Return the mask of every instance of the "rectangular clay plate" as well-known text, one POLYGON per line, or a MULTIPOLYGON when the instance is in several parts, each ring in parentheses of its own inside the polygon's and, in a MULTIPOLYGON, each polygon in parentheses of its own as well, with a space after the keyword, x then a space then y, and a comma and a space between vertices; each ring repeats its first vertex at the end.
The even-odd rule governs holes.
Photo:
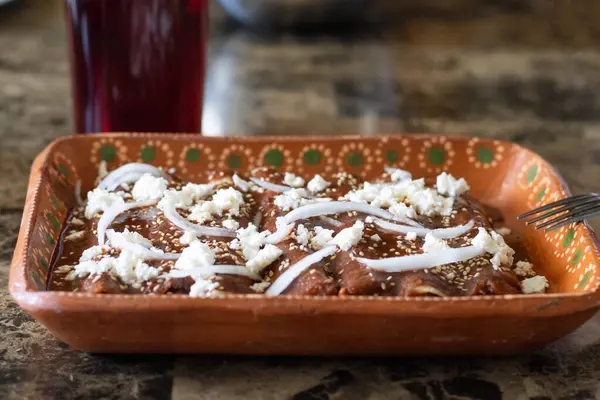
POLYGON ((95 352, 145 352, 162 353, 185 352, 255 354, 336 354, 391 355, 414 354, 508 354, 544 345, 571 332, 594 314, 600 304, 598 285, 598 250, 596 237, 586 224, 574 225, 546 235, 514 221, 515 216, 530 209, 567 196, 569 191, 550 165, 534 153, 510 143, 475 138, 422 135, 401 135, 374 137, 259 137, 213 138, 185 135, 131 134, 108 134, 104 135, 66 137, 54 142, 34 161, 22 224, 10 273, 10 292, 20 306, 65 342, 77 349, 95 352), (45 291, 50 260, 60 238, 61 225, 75 201, 74 184, 81 179, 84 193, 92 188, 101 159, 112 169, 127 162, 138 161, 175 169, 180 177, 201 182, 208 170, 246 170, 264 164, 305 176, 342 170, 369 178, 379 175, 387 165, 410 170, 414 176, 433 176, 444 170, 467 179, 476 198, 503 211, 510 227, 522 234, 532 262, 552 283, 552 293, 542 295, 485 296, 456 298, 330 297, 231 295, 221 298, 192 298, 182 295, 151 296, 139 295, 101 295, 45 291))

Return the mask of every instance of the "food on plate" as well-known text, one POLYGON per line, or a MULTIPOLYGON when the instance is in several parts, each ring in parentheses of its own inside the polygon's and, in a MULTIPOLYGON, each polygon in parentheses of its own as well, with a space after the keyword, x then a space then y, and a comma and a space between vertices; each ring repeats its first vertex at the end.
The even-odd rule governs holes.
POLYGON ((469 186, 466 181, 444 172, 431 181, 413 178, 408 171, 388 167, 377 180, 366 181, 344 172, 328 175, 298 176, 290 172, 281 173, 267 168, 254 169, 248 174, 216 172, 204 183, 186 182, 151 165, 131 162, 109 173, 104 170, 94 189, 88 192, 85 201, 73 210, 66 224, 49 283, 50 289, 93 293, 182 294, 201 297, 213 297, 231 294, 293 295, 462 296, 544 293, 549 285, 548 281, 505 241, 504 235, 510 236, 510 230, 502 226, 496 231, 486 208, 468 194, 469 186))

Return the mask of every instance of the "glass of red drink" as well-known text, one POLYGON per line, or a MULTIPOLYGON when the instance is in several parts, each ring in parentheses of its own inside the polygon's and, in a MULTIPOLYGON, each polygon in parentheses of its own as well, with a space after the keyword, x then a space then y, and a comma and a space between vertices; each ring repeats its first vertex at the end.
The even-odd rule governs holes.
POLYGON ((199 133, 201 129, 201 116, 208 18, 208 0, 65 0, 70 48, 75 124, 76 133, 115 132, 176 132, 199 133))

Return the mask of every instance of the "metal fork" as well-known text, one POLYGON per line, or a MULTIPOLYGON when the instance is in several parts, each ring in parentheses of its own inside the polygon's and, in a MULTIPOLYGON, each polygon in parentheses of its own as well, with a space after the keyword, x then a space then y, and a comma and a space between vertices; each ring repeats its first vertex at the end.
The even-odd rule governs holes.
POLYGON ((536 224, 533 228, 538 229, 545 228, 545 232, 551 231, 572 223, 581 221, 589 217, 600 215, 600 194, 594 193, 588 193, 574 196, 554 202, 532 210, 517 217, 520 220, 534 217, 526 221, 526 225, 536 224))

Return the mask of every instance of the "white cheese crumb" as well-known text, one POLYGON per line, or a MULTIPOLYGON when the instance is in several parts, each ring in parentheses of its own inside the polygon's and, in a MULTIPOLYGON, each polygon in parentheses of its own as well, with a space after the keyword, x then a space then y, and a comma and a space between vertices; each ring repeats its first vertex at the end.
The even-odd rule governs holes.
POLYGON ((390 179, 394 182, 412 180, 412 174, 409 172, 401 169, 395 168, 391 168, 387 170, 390 176, 390 179))
POLYGON ((110 192, 104 189, 97 188, 87 193, 87 204, 85 210, 85 216, 88 220, 92 218, 99 212, 103 212, 115 204, 120 203, 124 203, 122 196, 116 193, 110 192))
POLYGON ((123 232, 117 232, 112 229, 107 230, 106 233, 108 239, 111 246, 117 248, 121 248, 126 247, 128 243, 132 243, 141 245, 146 248, 150 248, 152 246, 152 242, 137 232, 130 231, 126 228, 123 232))
POLYGON ((413 241, 417 239, 417 233, 415 232, 407 232, 405 236, 406 240, 408 240, 413 241))
POLYGON ((216 206, 212 201, 201 201, 190 209, 190 213, 188 219, 195 221, 201 224, 213 220, 215 214, 219 214, 219 210, 216 206))
POLYGON ((264 293, 266 290, 271 284, 270 282, 257 282, 250 286, 250 289, 257 293, 264 293))
POLYGON ((266 267, 272 263, 283 254, 283 251, 277 247, 271 244, 267 244, 263 249, 259 250, 255 256, 246 263, 249 270, 255 273, 259 273, 266 267))
POLYGON ((230 188, 218 190, 213 197, 212 201, 217 208, 220 212, 227 211, 229 215, 235 216, 239 215, 241 205, 244 204, 244 199, 242 193, 230 187, 230 188))
POLYGON ((213 265, 215 261, 215 253, 208 245, 197 240, 193 242, 183 250, 180 257, 175 264, 175 268, 183 270, 191 269, 193 268, 213 265))
POLYGON ((110 272, 115 264, 116 258, 106 257, 96 262, 91 260, 85 261, 78 264, 74 266, 73 270, 66 277, 67 280, 72 280, 78 277, 81 278, 92 275, 110 272))
POLYGON ((296 229, 295 234, 296 241, 301 245, 306 246, 307 246, 311 238, 311 234, 309 230, 302 224, 299 224, 296 229))
POLYGON ((521 286, 523 293, 527 294, 536 293, 544 293, 549 286, 548 280, 543 276, 536 276, 529 278, 525 279, 521 282, 521 286))
POLYGON ((184 196, 190 197, 192 203, 208 196, 213 193, 214 188, 214 184, 201 184, 187 183, 181 190, 184 196))
POLYGON ((114 266, 114 273, 124 282, 130 284, 141 283, 150 279, 153 277, 157 277, 159 273, 158 269, 145 264, 143 258, 137 253, 126 250, 122 250, 114 266))
POLYGON ((283 211, 288 211, 296 208, 302 205, 302 200, 309 194, 303 189, 290 189, 274 198, 274 204, 283 211))
POLYGON ((506 244, 502 236, 495 232, 488 233, 485 229, 480 227, 477 236, 473 238, 471 243, 473 246, 477 246, 483 250, 493 255, 491 262, 494 268, 497 269, 502 265, 512 265, 513 261, 514 250, 507 245, 506 244))
POLYGON ((237 231, 237 244, 235 240, 230 243, 230 247, 235 249, 239 245, 243 253, 246 260, 250 260, 257 256, 260 249, 265 243, 265 238, 272 233, 266 230, 266 231, 259 232, 256 226, 250 223, 247 228, 239 228, 237 231))
POLYGON ((286 185, 293 187, 300 187, 304 186, 305 182, 303 178, 300 177, 290 173, 286 172, 284 176, 284 180, 283 180, 286 185))
POLYGON ((179 239, 180 243, 186 245, 188 245, 197 239, 197 235, 194 232, 190 231, 185 231, 181 237, 179 239))
POLYGON ((205 279, 197 278, 194 283, 190 288, 189 296, 194 297, 210 297, 219 295, 216 292, 219 286, 219 282, 214 282, 210 280, 205 279))
POLYGON ((168 205, 171 205, 177 208, 187 208, 199 200, 205 198, 213 192, 214 185, 210 184, 197 184, 189 183, 180 190, 170 189, 165 192, 163 197, 158 204, 158 208, 162 210, 168 205))
POLYGON ((103 246, 95 245, 83 251, 82 255, 80 256, 79 261, 80 263, 86 261, 92 260, 94 258, 107 252, 109 249, 107 246, 103 246))
POLYGON ((464 178, 456 179, 452 175, 445 172, 443 172, 437 176, 436 183, 437 191, 441 194, 450 196, 455 197, 464 193, 470 189, 469 186, 464 178))
POLYGON ((391 205, 388 211, 395 216, 399 217, 403 217, 413 219, 417 217, 417 214, 415 210, 412 206, 408 206, 401 202, 391 205))
POLYGON ((501 227, 497 229, 496 228, 496 232, 501 235, 504 236, 510 235, 512 231, 509 228, 505 227, 501 227))
POLYGON ((238 229, 239 227, 239 223, 235 220, 231 219, 227 219, 222 222, 222 226, 226 228, 234 231, 238 229))
POLYGON ((244 192, 247 192, 250 186, 249 182, 246 181, 241 178, 236 174, 234 174, 232 180, 233 178, 233 183, 240 189, 244 192))
POLYGON ((422 248, 425 253, 434 253, 440 251, 449 247, 444 240, 437 237, 431 233, 427 233, 422 248))
POLYGON ((64 240, 67 241, 73 241, 81 239, 83 239, 85 235, 85 231, 72 231, 72 232, 65 236, 64 240))
POLYGON ((378 234, 374 234, 370 236, 371 240, 376 241, 378 242, 382 240, 380 236, 378 234))
POLYGON ((320 192, 324 190, 331 185, 331 183, 324 180, 321 176, 317 174, 308 182, 307 187, 308 190, 314 193, 316 193, 320 192))
POLYGON ((535 276, 536 274, 531 263, 524 261, 520 261, 516 263, 514 270, 514 271, 517 276, 530 277, 535 276))
POLYGON ((310 244, 313 249, 318 250, 324 247, 332 240, 334 231, 329 229, 325 229, 319 226, 314 228, 315 236, 311 237, 310 244))
POLYGON ((161 177, 156 177, 150 174, 145 174, 133 185, 132 194, 135 201, 157 201, 163 197, 164 193, 167 189, 168 181, 161 177))
POLYGON ((333 239, 329 244, 334 244, 341 248, 342 250, 346 251, 350 250, 350 248, 358 243, 362 237, 363 234, 364 224, 362 221, 356 221, 352 227, 346 228, 339 232, 333 239))

